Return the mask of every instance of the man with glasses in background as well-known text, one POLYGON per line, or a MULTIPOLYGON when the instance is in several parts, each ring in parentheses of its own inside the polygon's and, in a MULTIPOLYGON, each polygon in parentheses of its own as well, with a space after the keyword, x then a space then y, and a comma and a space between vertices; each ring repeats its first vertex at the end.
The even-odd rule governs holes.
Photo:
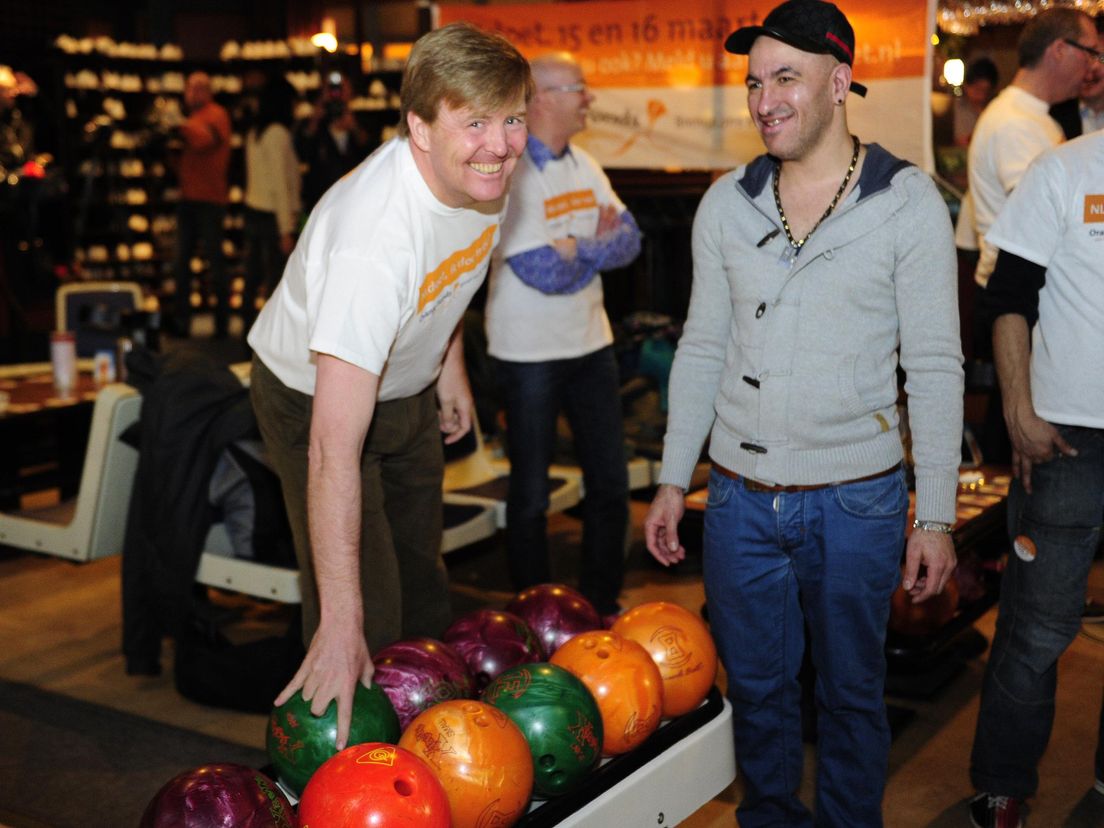
POLYGON ((1067 140, 1104 128, 1104 50, 1104 14, 1095 18, 1097 33, 1097 49, 1089 50, 1074 41, 1075 47, 1083 49, 1093 58, 1094 64, 1082 84, 1079 97, 1069 99, 1051 107, 1050 114, 1061 126, 1067 140))
POLYGON ((605 311, 601 271, 629 265, 640 252, 640 234, 634 219, 615 193, 597 161, 569 140, 586 127, 587 112, 594 98, 585 85, 580 67, 570 55, 556 52, 531 62, 536 90, 528 108, 528 150, 514 177, 501 245, 496 250, 486 309, 487 340, 505 407, 511 472, 507 508, 507 549, 511 579, 516 590, 552 580, 546 536, 546 512, 549 506, 548 473, 556 446, 558 414, 562 406, 569 421, 584 482, 583 534, 579 589, 604 617, 616 614, 623 577, 628 510, 628 488, 618 374, 611 328, 605 311))

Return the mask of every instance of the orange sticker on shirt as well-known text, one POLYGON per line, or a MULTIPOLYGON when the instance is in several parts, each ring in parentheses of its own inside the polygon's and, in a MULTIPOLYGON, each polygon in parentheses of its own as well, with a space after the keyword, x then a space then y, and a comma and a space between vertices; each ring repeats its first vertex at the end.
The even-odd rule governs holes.
POLYGON ((545 200, 545 214, 547 220, 554 219, 574 211, 597 207, 597 202, 592 189, 587 189, 565 193, 549 199, 545 200))
POLYGON ((1084 209, 1084 223, 1104 223, 1104 195, 1096 195, 1088 194, 1085 196, 1084 209))
POLYGON ((419 291, 418 311, 420 312, 446 289, 464 275, 476 269, 485 262, 491 251, 497 225, 491 225, 469 246, 450 255, 434 270, 426 276, 419 291))

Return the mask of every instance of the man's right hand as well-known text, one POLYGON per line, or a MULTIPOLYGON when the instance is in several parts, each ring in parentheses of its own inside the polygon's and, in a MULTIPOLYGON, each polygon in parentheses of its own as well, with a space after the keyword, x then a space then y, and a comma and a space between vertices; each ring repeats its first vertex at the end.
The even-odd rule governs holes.
POLYGON ((1006 412, 1006 421, 1012 448, 1012 459, 1013 473, 1020 479, 1025 491, 1032 493, 1031 474, 1033 466, 1048 462, 1058 456, 1076 456, 1077 451, 1065 441, 1056 427, 1052 424, 1038 417, 1033 411, 1006 412))
POLYGON ((366 687, 371 686, 374 669, 367 645, 359 626, 354 627, 347 624, 327 624, 322 622, 312 640, 306 656, 298 671, 274 702, 277 707, 288 701, 300 689, 304 700, 311 702, 311 713, 316 716, 323 716, 331 701, 337 700, 337 723, 336 748, 339 752, 346 746, 352 717, 354 695, 358 681, 366 687))
POLYGON ((677 527, 685 511, 684 492, 681 488, 668 484, 662 484, 658 488, 645 520, 644 528, 647 548, 654 558, 665 567, 683 561, 686 553, 678 538, 677 527))

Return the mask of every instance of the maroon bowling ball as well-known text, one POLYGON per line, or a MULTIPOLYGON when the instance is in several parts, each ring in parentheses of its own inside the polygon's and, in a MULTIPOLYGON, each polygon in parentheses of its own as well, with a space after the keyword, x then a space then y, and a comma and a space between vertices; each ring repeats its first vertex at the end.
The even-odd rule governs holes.
POLYGON ((473 679, 466 663, 454 649, 440 641, 429 638, 414 638, 395 642, 372 654, 375 671, 372 681, 381 688, 391 701, 403 730, 421 712, 434 704, 447 700, 471 698, 475 691, 473 679))
POLYGON ((516 615, 526 622, 540 640, 546 657, 550 657, 565 642, 577 634, 603 628, 601 619, 593 605, 577 591, 563 584, 541 584, 523 590, 507 605, 506 610, 516 615))
POLYGON ((479 609, 461 616, 444 632, 443 641, 454 648, 465 661, 476 682, 477 689, 481 689, 506 669, 523 664, 541 661, 543 657, 542 646, 533 632, 523 620, 512 613, 489 609, 479 609))
POLYGON ((212 764, 198 767, 179 774, 164 785, 149 803, 141 819, 139 828, 296 828, 298 823, 290 804, 275 783, 261 772, 245 766, 234 764, 212 764))

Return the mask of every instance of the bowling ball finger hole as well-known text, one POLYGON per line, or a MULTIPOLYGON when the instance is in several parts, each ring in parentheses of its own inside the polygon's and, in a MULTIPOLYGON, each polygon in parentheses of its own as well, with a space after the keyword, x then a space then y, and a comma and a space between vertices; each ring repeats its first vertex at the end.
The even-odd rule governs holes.
POLYGON ((555 766, 556 761, 554 756, 550 754, 544 754, 539 759, 539 763, 542 768, 551 768, 555 766))
POLYGON ((407 780, 401 779, 397 779, 394 783, 394 788, 397 794, 402 797, 409 797, 414 794, 414 790, 411 784, 407 780))
POLYGON ((601 659, 608 659, 610 656, 610 652, 605 649, 600 649, 596 651, 596 656, 601 659))
POLYGON ((489 720, 484 716, 481 715, 475 718, 474 722, 477 726, 487 728, 490 724, 489 720))

